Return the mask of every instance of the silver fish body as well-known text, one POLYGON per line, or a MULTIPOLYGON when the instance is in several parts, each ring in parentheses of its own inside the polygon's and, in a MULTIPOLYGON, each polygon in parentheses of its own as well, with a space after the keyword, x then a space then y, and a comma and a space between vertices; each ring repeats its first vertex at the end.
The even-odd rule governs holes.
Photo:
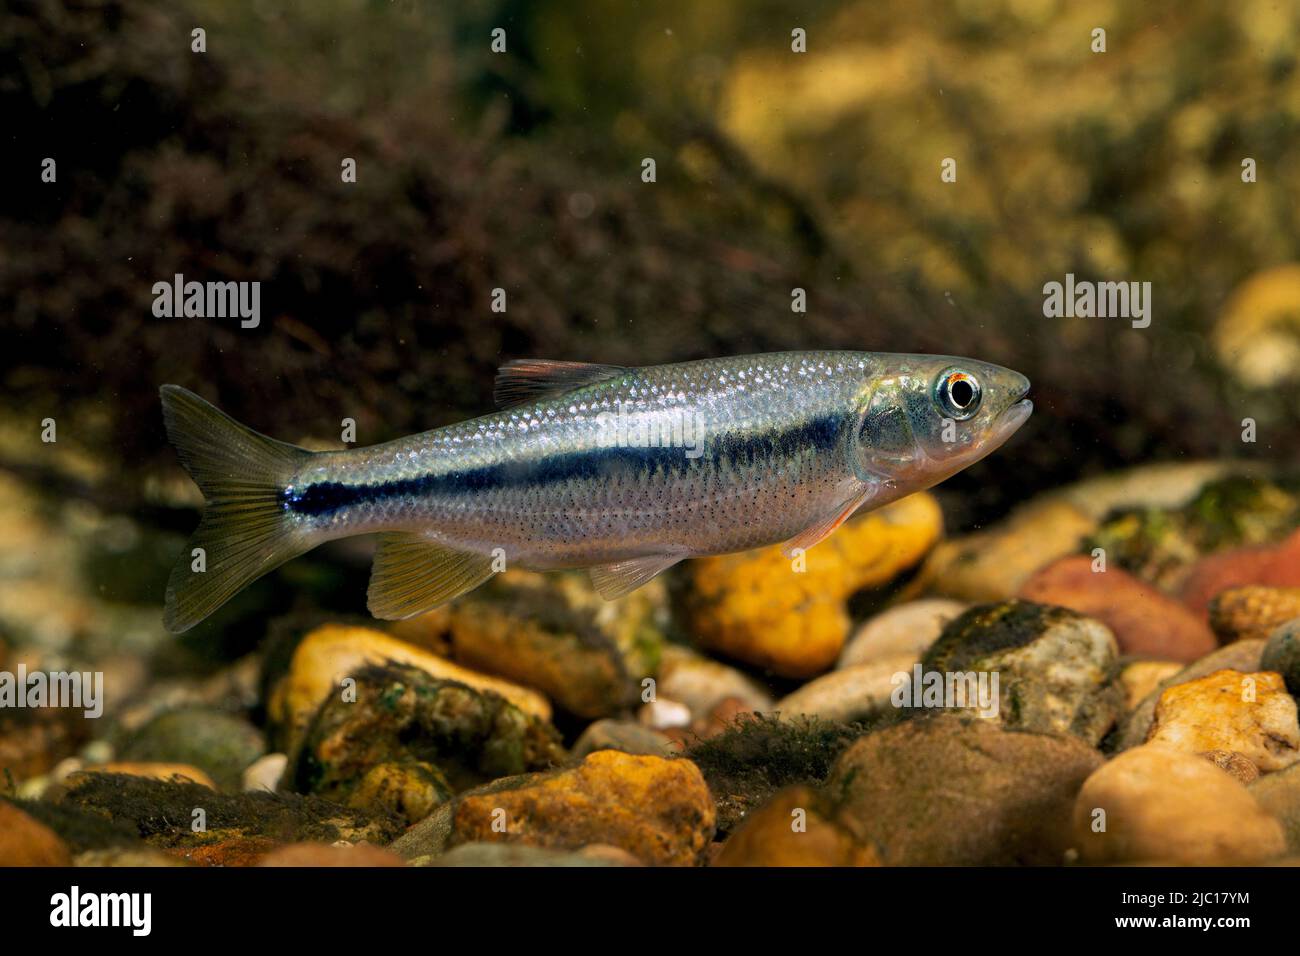
MULTIPOLYGON (((252 468, 261 483, 244 480, 235 487, 252 490, 242 505, 275 540, 210 541, 228 556, 225 567, 254 558, 257 574, 330 538, 382 532, 371 589, 371 610, 382 617, 410 616, 465 591, 504 567, 543 569, 588 567, 606 597, 625 593, 682 558, 739 551, 780 542, 809 548, 860 507, 875 507, 933 485, 1000 446, 1030 414, 1026 378, 1000 366, 957 357, 830 351, 776 353, 639 368, 524 361, 504 368, 497 392, 512 405, 493 414, 372 447, 312 454, 245 431, 244 444, 263 442, 280 457, 252 468)), ((177 412, 167 415, 173 439, 200 486, 206 484, 183 425, 177 412)), ((169 589, 169 610, 195 576, 179 565, 169 589)), ((189 392, 166 386, 163 406, 183 395, 242 430, 189 392)), ((203 600, 168 625, 213 609, 203 600)), ((210 500, 223 500, 219 488, 204 488, 210 500)))

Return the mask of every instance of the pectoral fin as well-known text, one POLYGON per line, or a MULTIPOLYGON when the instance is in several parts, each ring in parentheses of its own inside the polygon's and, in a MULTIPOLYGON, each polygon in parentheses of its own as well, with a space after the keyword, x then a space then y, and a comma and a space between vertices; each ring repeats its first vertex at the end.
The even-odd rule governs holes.
POLYGON ((867 482, 846 501, 823 519, 813 524, 785 543, 782 553, 788 558, 792 557, 796 551, 806 552, 830 535, 864 504, 873 497, 879 486, 873 482, 867 482))
POLYGON ((642 586, 663 571, 682 560, 683 555, 664 555, 660 554, 641 557, 618 562, 590 567, 589 574, 593 584, 599 594, 606 600, 614 600, 642 586))
POLYGON ((380 535, 368 591, 368 608, 377 619, 400 620, 428 611, 480 585, 494 573, 492 557, 450 549, 419 534, 407 533, 388 533, 380 535))

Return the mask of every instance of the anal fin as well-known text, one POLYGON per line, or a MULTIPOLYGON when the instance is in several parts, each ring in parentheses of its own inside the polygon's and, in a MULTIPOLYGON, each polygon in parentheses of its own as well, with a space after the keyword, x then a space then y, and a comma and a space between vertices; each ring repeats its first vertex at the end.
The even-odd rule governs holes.
POLYGON ((684 556, 679 554, 673 555, 656 554, 590 567, 589 574, 596 591, 606 600, 614 600, 635 590, 648 582, 660 573, 680 561, 684 556))
POLYGON ((492 557, 448 548, 420 534, 397 532, 380 535, 368 591, 368 608, 377 619, 400 620, 428 611, 480 585, 494 574, 492 557))

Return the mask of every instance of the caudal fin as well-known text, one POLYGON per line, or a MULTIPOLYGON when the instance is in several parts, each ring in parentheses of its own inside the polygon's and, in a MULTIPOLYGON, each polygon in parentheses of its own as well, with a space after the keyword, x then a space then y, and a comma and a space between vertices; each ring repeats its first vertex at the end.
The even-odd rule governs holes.
POLYGON ((200 523, 171 573, 166 590, 164 624, 169 632, 182 633, 201 621, 253 581, 315 545, 305 539, 287 522, 281 499, 282 492, 312 453, 304 449, 268 438, 245 427, 193 393, 175 385, 163 385, 160 391, 167 434, 189 474, 207 499, 200 523))

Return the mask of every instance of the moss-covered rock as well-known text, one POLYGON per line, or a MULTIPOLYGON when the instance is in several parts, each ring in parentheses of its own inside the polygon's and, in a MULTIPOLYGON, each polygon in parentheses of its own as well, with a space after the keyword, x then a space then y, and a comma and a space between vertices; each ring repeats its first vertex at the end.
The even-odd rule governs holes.
POLYGON ((1232 475, 1207 483, 1191 501, 1181 507, 1128 509, 1115 512, 1085 541, 1081 550, 1104 549, 1110 561, 1148 582, 1169 590, 1175 590, 1195 559, 1220 550, 1275 543, 1292 531, 1300 522, 1300 479, 1271 480, 1260 477, 1232 475))
POLYGON ((779 789, 798 784, 817 786, 826 780, 836 759, 856 739, 870 729, 871 725, 860 723, 844 724, 813 717, 782 719, 774 715, 750 715, 741 716, 720 734, 694 743, 684 754, 701 769, 716 802, 718 833, 725 834, 734 829, 749 811, 767 802, 779 789))
MULTIPOLYGON (((313 628, 294 645, 287 671, 269 687, 267 709, 273 744, 288 753, 299 749, 303 732, 325 700, 339 696, 343 682, 370 666, 391 662, 418 668, 431 678, 458 682, 479 690, 495 692, 519 708, 544 720, 551 716, 551 706, 544 696, 525 687, 463 667, 422 647, 369 627, 328 624, 313 628)), ((280 661, 283 653, 276 653, 275 660, 280 661)))
POLYGON ((999 704, 996 719, 1008 728, 1072 734, 1095 746, 1123 712, 1124 692, 1118 681, 1117 650, 1114 637, 1104 624, 1067 609, 1017 600, 974 607, 951 622, 921 660, 922 671, 944 674, 987 673, 998 677, 999 704))
MULTIPOLYGON (((115 829, 128 825, 145 842, 161 848, 204 847, 233 840, 258 839, 273 845, 307 840, 330 843, 338 841, 388 843, 400 832, 400 822, 387 815, 359 811, 313 796, 264 792, 241 794, 220 793, 194 783, 164 782, 141 777, 111 774, 92 774, 84 783, 64 795, 62 806, 81 811, 75 820, 88 813, 114 825, 115 829), (205 828, 196 833, 193 824, 201 819, 205 828)), ((57 819, 51 825, 58 829, 57 819)))
POLYGON ((347 795, 346 805, 362 809, 375 809, 384 811, 408 824, 423 819, 439 804, 450 798, 453 791, 444 774, 435 766, 425 761, 404 760, 380 763, 370 768, 347 795))
POLYGON ((434 678, 418 667, 392 664, 365 667, 355 675, 355 694, 328 696, 306 731, 302 746, 292 763, 291 787, 300 792, 317 794, 347 804, 370 796, 390 811, 402 806, 405 814, 427 810, 453 792, 496 778, 546 768, 566 758, 556 730, 546 721, 524 711, 493 691, 480 691, 456 681, 434 678))
POLYGON ((142 851, 147 849, 132 821, 113 818, 95 810, 87 810, 68 802, 54 802, 41 799, 11 801, 30 817, 37 820, 59 835, 73 853, 79 855, 87 852, 142 851))
POLYGON ((76 771, 67 778, 66 785, 71 788, 81 784, 90 774, 99 773, 121 774, 167 781, 176 780, 199 784, 217 790, 217 784, 199 768, 183 764, 118 761, 89 766, 82 770, 76 771))

